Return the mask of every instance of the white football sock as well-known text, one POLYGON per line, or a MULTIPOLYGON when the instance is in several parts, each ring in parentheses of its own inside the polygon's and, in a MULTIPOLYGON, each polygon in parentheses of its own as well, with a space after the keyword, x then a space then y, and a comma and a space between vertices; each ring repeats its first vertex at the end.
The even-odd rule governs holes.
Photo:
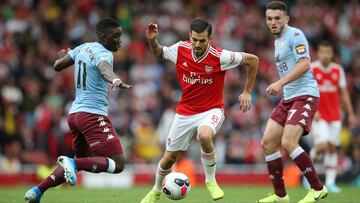
POLYGON ((209 153, 203 153, 205 152, 201 151, 201 161, 204 168, 205 175, 206 179, 205 182, 212 181, 210 180, 215 180, 216 165, 216 161, 215 150, 213 152, 209 153))
POLYGON ((159 162, 158 167, 156 173, 155 180, 155 184, 153 188, 155 191, 160 192, 162 191, 162 185, 163 179, 164 179, 166 175, 170 173, 172 169, 171 168, 166 170, 165 170, 160 167, 160 163, 159 162))
POLYGON ((325 172, 325 184, 328 185, 335 184, 335 180, 337 175, 337 167, 338 157, 337 153, 331 153, 333 154, 327 153, 326 153, 324 157, 324 165, 326 169, 325 172))

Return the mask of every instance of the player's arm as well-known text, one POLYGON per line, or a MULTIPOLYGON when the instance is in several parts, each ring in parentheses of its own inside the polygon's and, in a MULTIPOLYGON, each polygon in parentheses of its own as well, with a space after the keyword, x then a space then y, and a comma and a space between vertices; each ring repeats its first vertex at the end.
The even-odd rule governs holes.
POLYGON ((248 93, 250 94, 252 92, 255 82, 259 64, 259 58, 255 55, 248 53, 242 52, 243 58, 242 64, 247 66, 248 67, 246 84, 245 83, 244 93, 248 93))
POLYGON ((244 112, 250 110, 251 104, 251 93, 253 89, 255 82, 259 64, 259 58, 255 55, 247 53, 242 52, 243 58, 242 64, 247 66, 247 77, 243 93, 239 96, 240 105, 240 109, 244 112))
POLYGON ((355 124, 356 120, 355 122, 356 119, 351 102, 350 97, 348 91, 346 87, 342 87, 341 89, 340 87, 341 99, 344 106, 344 108, 348 116, 348 120, 350 125, 351 125, 355 124))
POLYGON ((119 78, 118 77, 112 70, 113 69, 112 65, 105 61, 101 61, 98 65, 97 67, 100 72, 101 75, 105 80, 113 85, 113 87, 125 88, 127 89, 133 87, 130 85, 126 84, 119 78))
POLYGON ((162 60, 163 58, 163 52, 162 50, 163 46, 159 44, 157 39, 158 33, 158 31, 157 24, 151 23, 148 26, 146 33, 147 39, 148 39, 148 43, 152 52, 154 55, 158 60, 162 60))
POLYGON ((247 53, 243 52, 237 52, 229 51, 224 49, 221 51, 220 62, 221 66, 221 70, 225 71, 226 70, 237 67, 241 64, 246 66, 248 68, 247 73, 247 78, 243 93, 239 96, 240 105, 240 109, 245 112, 249 110, 251 105, 251 94, 255 81, 257 73, 259 62, 259 61, 258 57, 252 54, 247 53))
POLYGON ((286 86, 285 85, 290 83, 296 80, 306 73, 311 67, 309 58, 304 58, 306 57, 302 58, 295 64, 295 65, 294 69, 291 71, 285 76, 279 80, 282 86, 286 86))
POLYGON ((59 57, 55 62, 53 66, 55 70, 56 71, 60 71, 69 67, 74 64, 74 62, 73 60, 67 52, 71 49, 64 50, 66 49, 63 49, 58 52, 58 57, 59 57))
POLYGON ((296 80, 305 74, 311 67, 309 51, 309 46, 306 38, 304 34, 300 31, 296 31, 289 42, 292 53, 297 61, 293 69, 289 72, 283 77, 277 81, 271 84, 266 90, 268 94, 273 95, 278 95, 281 91, 284 86, 296 80))

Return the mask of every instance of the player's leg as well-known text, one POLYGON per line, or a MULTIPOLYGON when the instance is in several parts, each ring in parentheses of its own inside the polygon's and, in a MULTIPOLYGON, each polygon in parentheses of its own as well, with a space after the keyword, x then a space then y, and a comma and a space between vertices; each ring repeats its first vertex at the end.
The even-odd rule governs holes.
POLYGON ((328 125, 326 121, 319 119, 321 120, 314 121, 312 125, 311 131, 313 138, 314 147, 311 149, 310 154, 309 153, 311 159, 314 161, 319 160, 321 159, 320 155, 324 155, 327 150, 328 152, 329 142, 329 137, 330 133, 328 125))
POLYGON ((281 154, 279 148, 281 145, 281 139, 283 131, 283 127, 277 122, 270 118, 267 123, 262 141, 262 149, 264 153, 269 175, 274 189, 274 194, 268 196, 264 198, 257 201, 257 202, 262 203, 267 203, 278 202, 289 203, 289 197, 286 192, 285 187, 283 175, 283 163, 281 154))
POLYGON ((152 189, 141 201, 141 203, 156 203, 160 198, 161 193, 162 189, 162 183, 166 175, 170 173, 173 165, 176 161, 180 155, 181 151, 165 151, 165 152, 158 165, 155 176, 155 181, 154 185, 152 189))
POLYGON ((181 116, 176 114, 172 125, 169 132, 168 141, 166 146, 166 150, 158 165, 155 176, 155 181, 154 186, 150 192, 141 200, 141 203, 156 203, 160 198, 162 187, 162 182, 166 175, 170 173, 173 165, 177 160, 181 152, 187 150, 189 146, 189 143, 196 129, 193 122, 192 123, 191 118, 187 118, 187 116, 181 116))
POLYGON ((299 203, 311 202, 315 202, 322 198, 325 198, 327 195, 327 188, 323 186, 319 179, 312 162, 309 156, 302 148, 299 144, 299 140, 304 134, 307 135, 311 128, 312 120, 316 111, 318 103, 318 98, 307 96, 303 96, 293 100, 290 110, 289 108, 289 115, 286 121, 282 138, 282 147, 286 149, 290 157, 297 165, 309 182, 311 188, 308 193, 299 203))
POLYGON ((173 166, 177 160, 181 152, 182 151, 165 151, 164 155, 163 156, 160 160, 156 171, 154 189, 155 191, 160 192, 162 189, 162 182, 165 176, 171 172, 173 166))
POLYGON ((265 162, 266 160, 269 176, 271 181, 274 189, 274 194, 259 200, 257 202, 265 203, 276 202, 282 202, 286 203, 289 202, 289 197, 286 192, 285 187, 283 176, 283 163, 281 154, 279 148, 281 145, 281 139, 283 131, 283 127, 286 121, 287 116, 288 104, 281 100, 272 113, 267 123, 262 140, 262 149, 265 156, 265 162))
MULTIPOLYGON (((75 114, 75 122, 76 128, 82 133, 87 145, 95 156, 81 157, 76 156, 74 159, 64 156, 60 156, 58 159, 58 163, 64 170, 65 179, 69 184, 74 185, 76 184, 76 172, 82 170, 94 173, 106 172, 109 173, 118 173, 122 171, 124 167, 124 160, 122 152, 122 148, 119 140, 110 120, 105 116, 81 112, 75 114)), ((76 154, 76 146, 73 147, 76 154)))
POLYGON ((340 121, 336 121, 336 122, 327 123, 329 124, 330 139, 329 137, 329 146, 327 152, 326 152, 324 157, 325 175, 325 184, 330 192, 332 192, 336 193, 341 192, 341 189, 337 186, 335 182, 337 174, 338 152, 337 147, 338 147, 340 143, 340 139, 341 123, 340 121))
POLYGON ((213 200, 218 200, 224 198, 224 193, 222 189, 218 185, 215 177, 216 169, 216 154, 214 145, 213 138, 217 131, 221 126, 224 120, 223 109, 213 109, 203 114, 203 119, 199 119, 199 125, 197 129, 197 138, 201 146, 201 162, 203 166, 205 174, 205 184, 210 193, 213 200))
MULTIPOLYGON (((32 203, 33 202, 35 203, 40 201, 41 196, 50 188, 55 187, 67 181, 65 180, 64 175, 64 169, 59 166, 55 168, 55 170, 49 176, 42 181, 36 186, 35 186, 26 192, 25 196, 25 200, 32 203)), ((75 118, 73 114, 72 114, 68 116, 68 123, 73 135, 73 147, 76 146, 75 148, 77 149, 75 153, 79 154, 79 156, 85 156, 90 153, 89 152, 86 142, 81 133, 76 130, 75 125, 75 118)))

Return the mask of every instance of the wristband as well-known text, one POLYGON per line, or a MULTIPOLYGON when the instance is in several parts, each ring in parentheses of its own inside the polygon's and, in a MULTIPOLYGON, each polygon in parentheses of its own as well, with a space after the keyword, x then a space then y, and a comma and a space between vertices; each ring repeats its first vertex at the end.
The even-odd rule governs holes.
POLYGON ((122 81, 118 78, 114 78, 116 79, 113 79, 112 84, 113 84, 117 81, 122 81))

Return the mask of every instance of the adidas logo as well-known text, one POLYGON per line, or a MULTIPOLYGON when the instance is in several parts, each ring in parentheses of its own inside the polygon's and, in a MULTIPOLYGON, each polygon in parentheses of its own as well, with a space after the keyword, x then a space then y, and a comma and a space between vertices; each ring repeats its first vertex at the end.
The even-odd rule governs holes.
POLYGON ((185 60, 182 64, 184 67, 188 67, 187 63, 186 62, 185 60))

